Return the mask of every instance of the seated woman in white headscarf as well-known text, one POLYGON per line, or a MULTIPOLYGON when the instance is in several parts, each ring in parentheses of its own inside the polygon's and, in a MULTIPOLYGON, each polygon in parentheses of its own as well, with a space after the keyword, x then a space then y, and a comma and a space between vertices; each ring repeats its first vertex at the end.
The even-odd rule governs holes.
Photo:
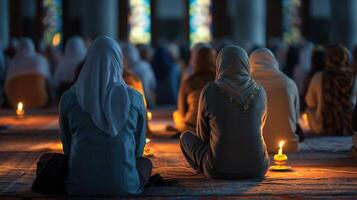
POLYGON ((156 86, 156 81, 155 76, 150 64, 143 60, 141 60, 140 55, 137 49, 134 45, 127 43, 126 43, 122 45, 122 48, 124 56, 124 62, 127 67, 128 72, 129 71, 139 78, 142 83, 144 91, 146 101, 149 107, 152 107, 154 103, 154 98, 153 96, 155 92, 156 86))
POLYGON ((182 134, 180 140, 181 149, 186 159, 189 163, 197 172, 202 173, 209 178, 218 179, 251 178, 263 178, 269 166, 269 159, 262 133, 267 109, 266 95, 263 87, 251 79, 249 67, 249 60, 246 52, 242 48, 232 45, 224 48, 220 51, 216 63, 216 80, 205 87, 201 94, 199 103, 197 125, 197 133, 187 131, 182 134))
POLYGON ((46 59, 35 51, 34 45, 32 40, 28 38, 22 38, 19 43, 19 47, 15 57, 10 61, 7 73, 5 84, 5 91, 9 104, 14 107, 21 101, 28 108, 33 108, 45 106, 48 102, 51 96, 50 88, 51 88, 49 83, 50 79, 50 71, 48 63, 46 59))
POLYGON ((263 131, 264 139, 267 146, 268 152, 276 152, 277 150, 279 141, 284 139, 285 143, 284 150, 288 151, 297 151, 298 149, 299 136, 296 134, 298 129, 297 127, 299 112, 299 96, 297 87, 293 80, 289 78, 279 70, 279 65, 271 51, 265 48, 261 48, 254 51, 250 56, 250 66, 252 78, 264 87, 267 95, 268 111, 266 122, 263 131))
POLYGON ((60 103, 60 135, 64 152, 69 158, 69 170, 66 183, 68 194, 73 195, 129 195, 141 193, 151 174, 152 164, 150 160, 142 157, 145 144, 145 135, 146 113, 142 96, 135 90, 127 86, 122 77, 123 69, 123 57, 119 45, 111 38, 103 36, 96 39, 89 50, 84 65, 76 82, 69 90, 63 93, 60 103))
POLYGON ((63 58, 60 61, 57 67, 54 75, 56 88, 57 92, 57 96, 60 97, 63 92, 68 89, 72 85, 75 80, 76 76, 76 72, 79 65, 85 58, 87 50, 87 49, 83 40, 79 36, 75 36, 73 37, 72 37, 67 41, 63 58))

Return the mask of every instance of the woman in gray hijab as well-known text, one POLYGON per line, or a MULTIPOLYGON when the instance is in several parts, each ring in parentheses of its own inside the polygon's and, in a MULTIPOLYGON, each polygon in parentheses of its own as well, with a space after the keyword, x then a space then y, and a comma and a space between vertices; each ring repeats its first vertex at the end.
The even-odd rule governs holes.
POLYGON ((262 130, 265 120, 267 108, 266 95, 264 89, 250 78, 249 60, 246 52, 241 48, 237 46, 227 46, 220 51, 216 63, 216 77, 215 81, 207 85, 203 90, 200 97, 196 133, 188 131, 184 132, 181 136, 180 143, 183 154, 189 163, 197 172, 202 173, 209 178, 218 179, 251 178, 264 177, 269 165, 269 159, 262 134, 262 130))

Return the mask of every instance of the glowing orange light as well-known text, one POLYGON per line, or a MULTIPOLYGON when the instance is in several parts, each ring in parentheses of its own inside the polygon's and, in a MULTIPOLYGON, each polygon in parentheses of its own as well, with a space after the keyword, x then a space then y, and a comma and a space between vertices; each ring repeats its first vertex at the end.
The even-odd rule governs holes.
POLYGON ((57 47, 61 42, 61 37, 60 33, 56 33, 53 37, 52 39, 52 43, 53 47, 57 47))
POLYGON ((23 103, 21 102, 19 102, 17 106, 17 108, 16 113, 18 117, 23 117, 25 113, 23 103))
POLYGON ((305 121, 309 120, 308 119, 308 117, 306 113, 303 113, 302 115, 302 119, 305 121))
POLYGON ((147 117, 149 121, 152 120, 152 113, 151 112, 147 112, 147 117))

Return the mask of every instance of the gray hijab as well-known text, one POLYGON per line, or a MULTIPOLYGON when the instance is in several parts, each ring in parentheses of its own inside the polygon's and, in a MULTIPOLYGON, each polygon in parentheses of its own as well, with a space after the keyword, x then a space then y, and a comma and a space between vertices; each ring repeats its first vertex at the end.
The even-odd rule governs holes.
POLYGON ((251 78, 250 74, 249 63, 249 59, 247 54, 244 49, 234 45, 230 45, 222 49, 219 54, 217 58, 216 65, 216 78, 215 83, 223 94, 225 94, 230 100, 232 102, 234 101, 239 107, 242 112, 246 112, 250 107, 260 88, 257 85, 251 78))

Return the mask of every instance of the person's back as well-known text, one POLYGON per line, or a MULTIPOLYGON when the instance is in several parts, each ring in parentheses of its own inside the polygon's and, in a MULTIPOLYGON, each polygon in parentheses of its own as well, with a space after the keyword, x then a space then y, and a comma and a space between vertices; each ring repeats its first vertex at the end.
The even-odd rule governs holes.
POLYGON ((255 80, 257 82, 263 86, 267 95, 267 102, 268 112, 266 122, 263 131, 264 139, 267 146, 268 152, 276 152, 278 143, 279 141, 284 140, 285 143, 284 150, 289 152, 298 150, 299 137, 296 133, 299 113, 299 99, 297 87, 293 80, 287 77, 286 75, 279 71, 279 65, 271 51, 264 48, 254 50, 250 57, 250 64, 252 76, 255 80))
POLYGON ((46 59, 42 56, 36 53, 35 51, 33 42, 27 38, 23 38, 20 43, 20 48, 15 57, 9 64, 5 84, 5 90, 8 101, 10 105, 15 106, 17 105, 18 101, 22 101, 29 108, 35 108, 44 106, 48 102, 50 94, 49 93, 49 83, 50 75, 48 63, 46 59))
POLYGON ((327 54, 326 65, 324 71, 316 73, 313 77, 309 86, 305 99, 306 99, 308 120, 311 128, 314 133, 328 135, 349 135, 353 133, 352 126, 353 107, 356 102, 356 78, 349 60, 349 52, 343 45, 333 45, 327 48, 327 54))
POLYGON ((215 50, 209 47, 203 47, 197 50, 195 62, 193 62, 193 74, 181 83, 178 99, 178 110, 174 116, 174 120, 179 131, 190 130, 195 131, 196 127, 197 118, 197 114, 199 99, 201 92, 204 87, 215 79, 215 64, 216 54, 215 50))
POLYGON ((266 112, 266 95, 264 89, 250 78, 249 61, 247 54, 242 48, 232 45, 222 49, 218 56, 216 63, 216 77, 215 81, 209 84, 203 90, 200 97, 197 120, 197 133, 189 131, 182 133, 180 140, 181 149, 186 159, 194 169, 210 178, 217 179, 256 178, 263 178, 269 166, 269 159, 263 137, 262 130, 265 122, 266 112))
MULTIPOLYGON (((248 112, 244 111, 244 107, 239 106, 239 102, 237 102, 218 88, 214 83, 210 83, 202 92, 202 97, 207 119, 210 124, 210 153, 209 163, 212 177, 229 178, 233 178, 237 177, 241 178, 259 176, 264 176, 269 163, 262 135, 262 128, 266 115, 266 95, 263 88, 258 84, 254 90, 255 98, 248 101, 251 105, 248 112)), ((199 125, 198 131, 206 131, 204 126, 199 125)))
POLYGON ((141 118, 145 115, 145 109, 143 104, 141 95, 133 89, 128 90, 131 103, 129 114, 129 119, 124 129, 115 137, 108 136, 98 129, 91 119, 90 115, 81 109, 76 99, 75 94, 69 91, 64 93, 61 99, 60 106, 61 115, 68 116, 65 121, 60 122, 66 127, 68 127, 69 134, 73 137, 68 150, 70 155, 69 164, 69 173, 67 179, 67 190, 70 195, 115 195, 136 194, 142 192, 138 173, 135 166, 136 150, 136 146, 135 137, 137 137, 137 127, 139 120, 145 120, 141 118))
POLYGON ((66 184, 68 194, 73 195, 108 196, 137 194, 143 191, 144 186, 151 175, 152 165, 150 160, 142 157, 145 144, 146 124, 146 112, 142 97, 137 91, 126 84, 122 76, 123 68, 122 54, 119 46, 113 39, 106 37, 98 37, 93 43, 77 81, 62 97, 60 103, 60 133, 64 154, 69 157, 68 174, 66 184))

